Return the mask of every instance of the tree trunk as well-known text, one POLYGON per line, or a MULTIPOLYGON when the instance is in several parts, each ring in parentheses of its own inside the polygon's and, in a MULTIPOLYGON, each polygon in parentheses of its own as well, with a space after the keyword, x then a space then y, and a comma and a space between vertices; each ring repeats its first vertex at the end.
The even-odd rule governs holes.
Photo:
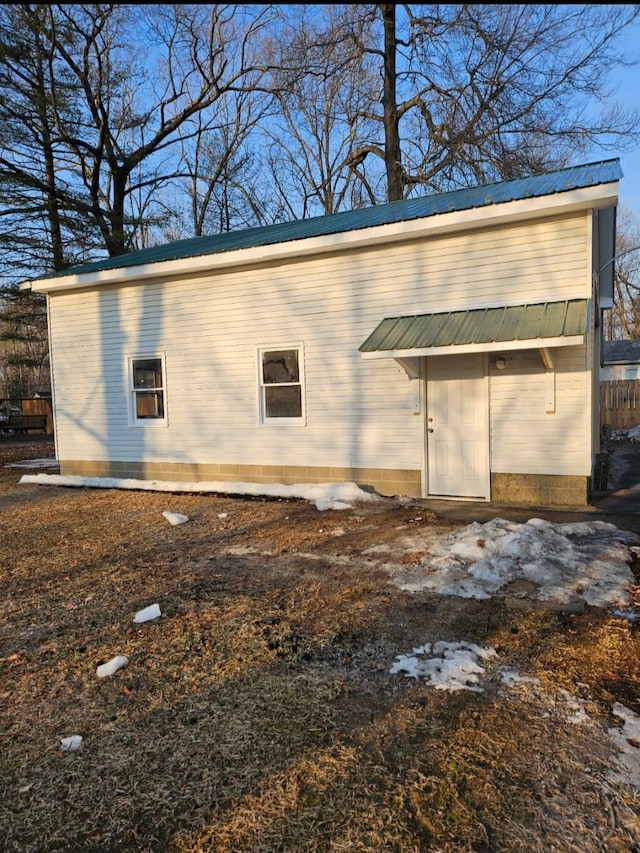
POLYGON ((381 4, 380 8, 384 27, 384 72, 383 105, 385 141, 385 164, 387 180, 387 195, 388 201, 402 200, 404 187, 396 95, 396 8, 394 4, 381 4))

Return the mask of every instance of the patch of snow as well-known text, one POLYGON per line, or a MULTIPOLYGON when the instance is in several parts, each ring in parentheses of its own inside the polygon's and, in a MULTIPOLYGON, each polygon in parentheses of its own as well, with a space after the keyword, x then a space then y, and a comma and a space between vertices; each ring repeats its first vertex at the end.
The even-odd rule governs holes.
POLYGON ((134 623, 142 623, 156 619, 161 615, 160 606, 156 603, 155 603, 137 612, 134 618, 134 623))
POLYGON ((621 429, 613 430, 611 434, 611 439, 625 439, 636 442, 640 441, 640 424, 627 429, 621 429))
POLYGON ((539 685, 541 681, 537 678, 532 676, 525 676, 520 674, 516 671, 508 669, 501 669, 499 675, 502 683, 508 686, 512 686, 519 683, 539 685))
POLYGON ((381 500, 380 496, 362 489, 353 482, 345 482, 325 484, 298 484, 294 485, 211 481, 187 482, 90 477, 75 475, 35 474, 21 476, 20 484, 34 484, 149 491, 157 491, 177 493, 215 493, 244 495, 260 497, 297 498, 313 502, 325 500, 328 504, 326 508, 336 508, 336 504, 344 504, 341 508, 356 502, 372 502, 381 500))
POLYGON ((353 504, 343 501, 335 500, 331 498, 318 498, 315 502, 316 507, 319 511, 323 511, 331 509, 336 510, 345 510, 353 508, 353 504))
POLYGON ((162 515, 171 525, 175 526, 183 524, 189 521, 189 517, 185 515, 168 511, 163 511, 162 515))
POLYGON ((62 751, 73 752, 78 751, 81 746, 83 738, 79 735, 72 735, 61 739, 60 748, 62 751))
POLYGON ((561 700, 564 704, 565 708, 567 722, 574 724, 584 724, 590 722, 590 718, 585 709, 585 704, 584 700, 575 697, 565 690, 560 690, 559 695, 561 700))
POLYGON ((626 619, 630 621, 635 621, 638 617, 638 613, 631 609, 627 610, 623 610, 613 609, 612 614, 620 618, 626 619))
MULTIPOLYGON (((436 689, 452 691, 465 690, 476 692, 484 692, 478 683, 485 672, 483 662, 498 656, 495 649, 464 642, 437 642, 412 649, 411 655, 398 655, 389 672, 393 674, 403 673, 410 678, 423 678, 436 689)), ((620 703, 614 703, 612 711, 621 720, 623 725, 609 729, 608 733, 619 753, 617 766, 608 773, 610 780, 640 788, 640 717, 620 703)), ((569 724, 588 725, 593 722, 586 710, 585 700, 575 697, 566 690, 560 690, 554 705, 569 724)), ((508 668, 499 668, 498 673, 501 682, 509 688, 521 683, 539 685, 540 679, 522 675, 508 668)))
POLYGON ((479 678, 486 671, 480 662, 497 655, 494 649, 480 647, 475 644, 462 642, 450 643, 440 641, 433 644, 429 643, 414 649, 412 655, 399 655, 390 670, 390 674, 404 673, 408 678, 426 678, 435 689, 451 691, 466 690, 474 692, 483 692, 483 688, 478 686, 479 678))
POLYGON ((3 466, 6 468, 55 468, 59 467, 58 461, 54 458, 48 458, 31 459, 12 463, 8 463, 3 466))
POLYGON ((623 721, 621 727, 610 728, 608 732, 619 751, 619 768, 611 772, 610 777, 612 781, 622 782, 640 788, 640 717, 620 703, 616 702, 613 706, 613 713, 623 721))
POLYGON ((111 675, 123 667, 127 666, 130 660, 125 656, 120 655, 114 657, 109 661, 97 667, 96 674, 100 679, 111 675))
MULTIPOLYGON (((404 591, 415 592, 423 590, 466 598, 487 599, 501 591, 505 592, 513 581, 527 581, 535 586, 527 598, 541 601, 566 602, 579 598, 591 606, 618 607, 631 605, 630 587, 634 579, 630 567, 630 544, 634 536, 600 520, 558 525, 535 517, 523 524, 497 518, 483 524, 474 522, 463 529, 435 540, 431 537, 424 540, 424 550, 428 552, 415 567, 392 578, 392 583, 404 591)), ((419 550, 420 540, 412 539, 412 548, 419 550)))
POLYGON ((166 510, 162 513, 169 523, 175 526, 179 524, 186 524, 189 519, 189 515, 183 515, 178 512, 171 512, 168 510, 166 510))

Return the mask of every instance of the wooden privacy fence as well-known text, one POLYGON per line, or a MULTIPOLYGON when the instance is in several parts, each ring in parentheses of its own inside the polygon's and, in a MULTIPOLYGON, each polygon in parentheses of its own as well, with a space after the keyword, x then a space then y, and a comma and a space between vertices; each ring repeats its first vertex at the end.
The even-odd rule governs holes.
POLYGON ((605 425, 612 429, 628 429, 640 424, 640 380, 613 380, 600 382, 600 423, 602 429, 605 425))

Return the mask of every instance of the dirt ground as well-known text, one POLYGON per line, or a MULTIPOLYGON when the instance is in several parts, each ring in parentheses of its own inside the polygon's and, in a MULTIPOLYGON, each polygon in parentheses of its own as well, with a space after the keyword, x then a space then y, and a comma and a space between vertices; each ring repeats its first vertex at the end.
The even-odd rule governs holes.
POLYGON ((613 776, 619 758, 608 731, 621 723, 612 710, 617 702, 640 715, 640 637, 638 623, 592 607, 576 614, 496 597, 484 601, 402 591, 389 582, 392 575, 416 564, 426 555, 406 545, 419 533, 422 543, 465 525, 438 517, 420 501, 383 500, 346 510, 320 512, 307 501, 61 487, 19 483, 21 475, 39 470, 4 467, 16 461, 54 456, 51 440, 0 440, 0 852, 9 853, 97 853, 139 851, 158 853, 418 853, 638 853, 640 849, 640 792, 613 776), (496 661, 487 667, 482 692, 440 690, 389 671, 397 656, 433 641, 464 641, 497 650, 496 661), (129 663, 109 678, 97 678, 96 669, 119 654, 129 663), (496 672, 506 666, 533 679, 506 688, 496 672), (162 617, 140 625, 133 615, 154 602, 162 617), (62 738, 82 735, 80 750, 62 751, 62 738), (190 522, 172 527, 162 511, 185 514, 190 522))

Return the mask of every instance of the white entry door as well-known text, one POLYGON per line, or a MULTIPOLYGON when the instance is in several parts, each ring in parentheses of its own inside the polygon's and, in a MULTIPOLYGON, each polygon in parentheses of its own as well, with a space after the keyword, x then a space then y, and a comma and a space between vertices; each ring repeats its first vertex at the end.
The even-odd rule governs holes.
POLYGON ((427 358, 427 435, 428 495, 437 496, 489 499, 489 437, 488 392, 486 369, 486 357, 481 354, 434 357, 427 358))

